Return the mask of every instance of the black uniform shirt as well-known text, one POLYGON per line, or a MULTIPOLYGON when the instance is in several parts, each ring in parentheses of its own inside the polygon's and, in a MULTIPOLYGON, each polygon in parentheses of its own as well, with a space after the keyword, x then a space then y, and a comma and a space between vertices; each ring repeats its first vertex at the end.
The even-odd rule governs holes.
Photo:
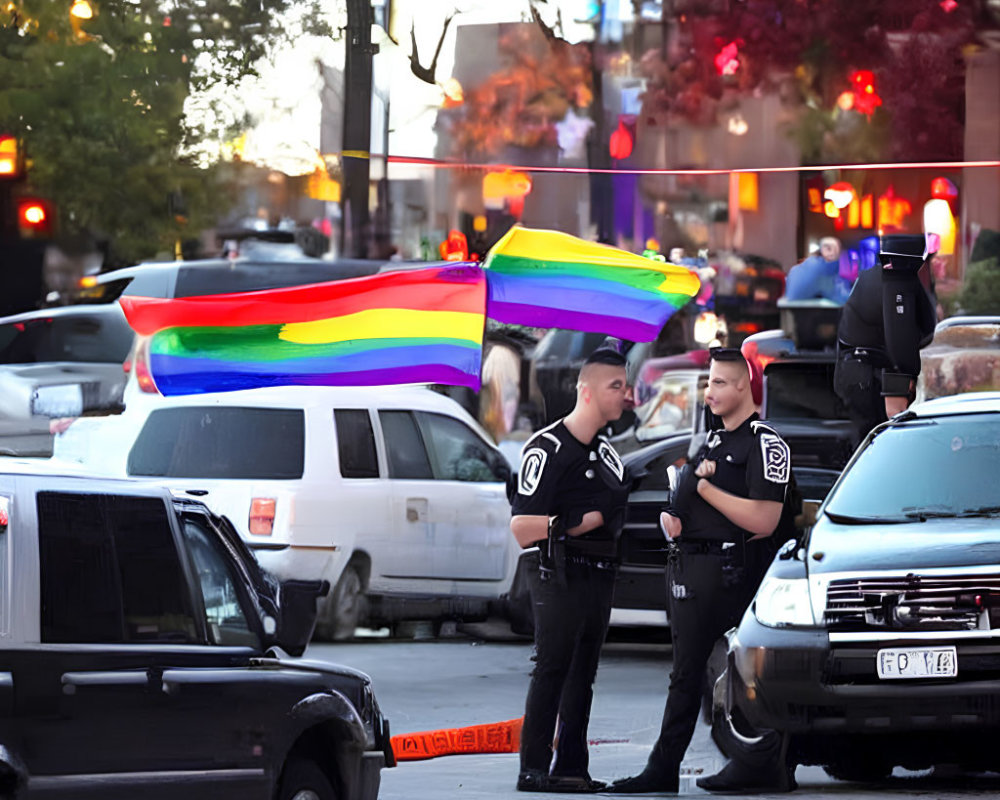
POLYGON ((861 272, 849 297, 844 306, 838 329, 838 339, 848 347, 869 349, 875 351, 869 359, 872 366, 914 376, 920 373, 919 350, 931 340, 936 323, 936 297, 921 280, 918 273, 904 270, 884 270, 878 266, 861 272))
MULTIPOLYGON (((758 419, 755 412, 746 421, 733 431, 720 430, 711 432, 703 450, 703 459, 715 461, 715 474, 709 479, 712 484, 736 496, 757 500, 784 502, 791 471, 789 447, 776 432, 758 419)), ((733 541, 749 537, 751 533, 739 527, 697 494, 696 463, 692 463, 678 491, 678 507, 684 508, 682 538, 733 541)))
POLYGON ((517 490, 512 499, 512 515, 558 516, 564 530, 580 524, 584 513, 595 510, 601 511, 606 524, 580 537, 569 537, 567 547, 602 557, 615 557, 616 541, 624 520, 624 512, 631 483, 621 459, 605 436, 599 434, 587 445, 577 440, 561 420, 535 434, 523 447, 517 490))

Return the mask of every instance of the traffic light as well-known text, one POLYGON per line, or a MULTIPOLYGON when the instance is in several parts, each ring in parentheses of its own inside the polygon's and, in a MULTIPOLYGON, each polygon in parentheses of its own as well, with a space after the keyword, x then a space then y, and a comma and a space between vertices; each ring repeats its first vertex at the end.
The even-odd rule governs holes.
POLYGON ((17 216, 19 233, 22 238, 49 238, 52 234, 54 221, 50 203, 36 198, 21 198, 18 202, 18 211, 17 216))
POLYGON ((20 173, 19 155, 17 139, 9 135, 0 135, 0 179, 18 177, 20 173))

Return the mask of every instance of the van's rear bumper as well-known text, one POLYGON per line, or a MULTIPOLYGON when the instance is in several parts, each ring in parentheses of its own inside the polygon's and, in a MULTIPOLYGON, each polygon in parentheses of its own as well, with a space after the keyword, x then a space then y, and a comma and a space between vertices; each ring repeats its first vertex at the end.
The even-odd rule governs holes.
POLYGON ((337 546, 299 546, 286 543, 246 541, 261 567, 280 579, 315 580, 327 579, 334 585, 343 568, 345 557, 343 550, 337 546))

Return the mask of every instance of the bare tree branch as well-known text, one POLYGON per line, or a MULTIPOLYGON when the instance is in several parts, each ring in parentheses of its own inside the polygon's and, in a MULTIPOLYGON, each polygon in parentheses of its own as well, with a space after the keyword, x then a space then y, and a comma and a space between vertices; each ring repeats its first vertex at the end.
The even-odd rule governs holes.
POLYGON ((565 43, 565 40, 558 36, 554 31, 554 29, 545 23, 536 7, 532 4, 530 8, 533 20, 540 28, 546 39, 551 43, 559 41, 565 43))
POLYGON ((459 11, 455 11, 446 18, 431 62, 429 67, 423 67, 420 62, 415 33, 415 20, 411 25, 411 37, 412 51, 410 57, 411 72, 419 79, 432 85, 436 85, 435 74, 439 55, 451 21, 459 11))

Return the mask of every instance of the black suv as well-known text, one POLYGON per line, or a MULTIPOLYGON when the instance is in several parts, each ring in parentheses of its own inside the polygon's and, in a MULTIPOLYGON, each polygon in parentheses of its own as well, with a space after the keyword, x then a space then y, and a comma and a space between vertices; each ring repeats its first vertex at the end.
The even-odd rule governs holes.
POLYGON ((381 715, 368 676, 349 668, 288 657, 302 653, 315 621, 316 600, 329 586, 320 582, 276 582, 263 574, 231 525, 195 500, 174 499, 165 489, 116 481, 43 473, 39 467, 11 464, 0 473, 0 797, 202 798, 235 797, 375 800, 382 767, 393 764, 387 721, 381 715))
POLYGON ((744 725, 789 733, 791 754, 798 763, 823 765, 833 777, 860 780, 884 778, 896 765, 917 770, 944 763, 985 770, 996 769, 995 733, 1000 726, 1000 510, 995 482, 1000 466, 1000 392, 948 396, 916 405, 868 435, 820 508, 818 521, 799 542, 789 542, 772 564, 752 604, 730 640, 727 675, 716 688, 718 739, 725 744, 730 731, 751 735, 744 725))

